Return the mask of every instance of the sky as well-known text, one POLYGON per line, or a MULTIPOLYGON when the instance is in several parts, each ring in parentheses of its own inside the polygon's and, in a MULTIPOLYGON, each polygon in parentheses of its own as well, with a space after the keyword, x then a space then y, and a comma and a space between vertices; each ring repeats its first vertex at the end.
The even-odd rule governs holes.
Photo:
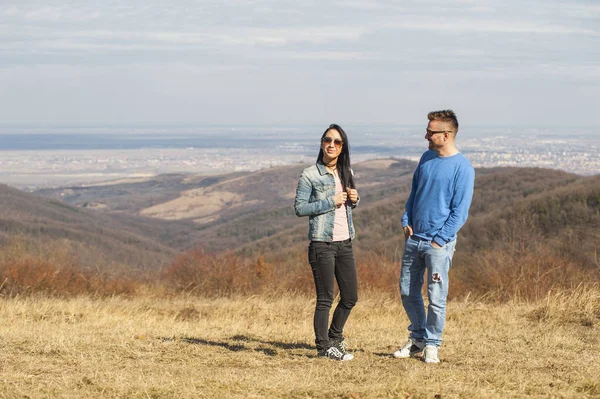
POLYGON ((198 0, 100 0, 0 0, 0 126, 238 126, 251 125, 274 126, 346 124, 361 125, 407 125, 423 123, 430 110, 453 109, 462 125, 595 126, 600 124, 600 0, 462 1, 292 0, 198 0))

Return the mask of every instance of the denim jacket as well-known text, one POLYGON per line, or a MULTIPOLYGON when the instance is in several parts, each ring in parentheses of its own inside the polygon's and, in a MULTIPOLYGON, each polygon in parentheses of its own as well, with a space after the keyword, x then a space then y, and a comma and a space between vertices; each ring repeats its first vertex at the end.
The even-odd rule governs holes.
MULTIPOLYGON (((316 164, 307 168, 303 171, 298 183, 295 200, 295 212, 297 216, 309 216, 309 232, 308 237, 310 241, 319 241, 332 242, 336 207, 334 199, 335 191, 335 181, 334 177, 321 162, 317 162, 316 164)), ((352 219, 352 209, 358 205, 359 201, 355 204, 348 200, 346 208, 347 212, 350 237, 353 241, 355 235, 352 219)))

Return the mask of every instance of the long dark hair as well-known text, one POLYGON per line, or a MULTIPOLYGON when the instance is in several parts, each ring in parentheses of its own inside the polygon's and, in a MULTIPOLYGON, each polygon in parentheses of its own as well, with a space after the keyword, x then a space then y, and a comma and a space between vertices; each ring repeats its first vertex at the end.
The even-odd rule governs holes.
MULTIPOLYGON (((337 161, 337 168, 339 172, 341 182, 344 190, 347 188, 355 189, 356 188, 351 169, 350 156, 350 147, 348 138, 344 130, 338 124, 331 124, 324 132, 321 138, 321 142, 329 130, 336 130, 340 135, 343 141, 342 150, 337 161)), ((324 153, 321 145, 317 160, 317 162, 322 162, 324 153)))

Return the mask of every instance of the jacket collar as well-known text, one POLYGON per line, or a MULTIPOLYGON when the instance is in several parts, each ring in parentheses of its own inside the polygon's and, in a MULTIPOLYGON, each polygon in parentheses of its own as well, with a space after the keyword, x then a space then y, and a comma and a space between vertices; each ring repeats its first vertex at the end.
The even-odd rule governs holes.
POLYGON ((329 173, 326 168, 324 164, 323 164, 321 160, 319 160, 318 162, 317 160, 316 166, 319 171, 320 174, 323 175, 324 175, 329 173))

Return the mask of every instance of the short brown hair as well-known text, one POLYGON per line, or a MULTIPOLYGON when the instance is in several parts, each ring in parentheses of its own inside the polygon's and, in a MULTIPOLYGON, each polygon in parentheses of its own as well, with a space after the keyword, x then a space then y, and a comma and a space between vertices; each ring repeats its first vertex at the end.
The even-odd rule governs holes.
POLYGON ((450 110, 441 110, 439 111, 435 111, 429 112, 428 117, 428 121, 432 121, 436 120, 450 123, 455 130, 458 131, 459 125, 454 111, 450 110))

